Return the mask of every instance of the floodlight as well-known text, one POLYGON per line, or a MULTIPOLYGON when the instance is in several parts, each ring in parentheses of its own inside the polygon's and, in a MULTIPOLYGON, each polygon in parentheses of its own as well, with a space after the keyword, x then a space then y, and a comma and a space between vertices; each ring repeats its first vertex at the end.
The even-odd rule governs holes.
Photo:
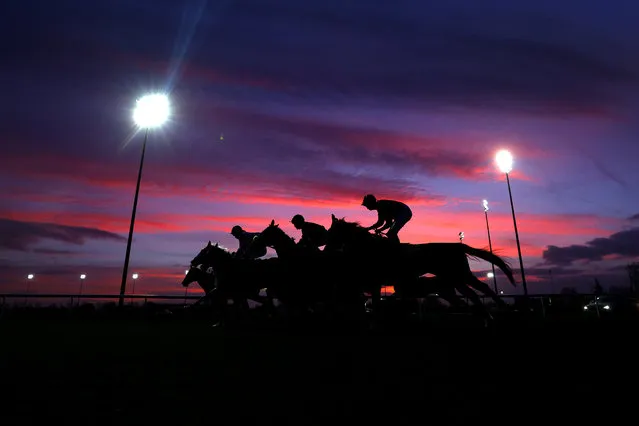
POLYGON ((512 170, 513 160, 513 156, 509 151, 505 150, 500 150, 496 155, 495 159, 497 164, 499 168, 502 173, 510 173, 512 170))
POLYGON ((136 273, 135 272, 132 276, 132 277, 134 280, 138 279, 139 275, 136 273))
POLYGON ((28 274, 27 277, 27 279, 32 280, 34 278, 34 274, 28 274))
POLYGON ((483 207, 485 212, 487 212, 489 209, 488 205, 488 201, 484 199, 482 202, 483 207))
POLYGON ((486 276, 488 277, 486 278, 492 278, 494 277, 494 273, 490 272, 488 272, 486 276))
POLYGON ((188 269, 186 270, 185 271, 185 275, 188 275, 189 271, 188 269))
POLYGON ((86 279, 86 274, 81 274, 80 277, 81 281, 82 280, 86 279))
POLYGON ((161 126, 168 118, 170 114, 170 107, 168 98, 165 94, 151 94, 144 96, 136 101, 136 107, 133 114, 134 122, 141 128, 147 129, 161 126))

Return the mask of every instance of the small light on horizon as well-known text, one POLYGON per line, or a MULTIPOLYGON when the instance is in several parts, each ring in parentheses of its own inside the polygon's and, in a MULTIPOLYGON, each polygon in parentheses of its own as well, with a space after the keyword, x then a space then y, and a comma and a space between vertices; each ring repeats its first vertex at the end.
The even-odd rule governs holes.
POLYGON ((186 270, 185 271, 185 275, 188 275, 189 271, 188 269, 186 270))
POLYGON ((135 280, 138 279, 139 275, 137 273, 133 273, 135 274, 132 274, 132 278, 135 280))
POLYGON ((502 296, 504 294, 503 290, 501 290, 500 293, 502 296))
POLYGON ((485 275, 489 278, 493 278, 494 276, 495 275, 491 272, 489 272, 485 275))
POLYGON ((27 279, 32 280, 34 278, 34 274, 28 274, 27 277, 27 279))
POLYGON ((513 156, 509 151, 505 150, 500 150, 496 155, 495 159, 498 167, 502 173, 509 173, 512 171, 513 161, 513 156))
POLYGON ((81 281, 82 280, 86 279, 86 274, 81 274, 80 277, 81 281))
POLYGON ((157 93, 146 95, 136 100, 136 107, 133 114, 134 122, 141 128, 148 129, 158 127, 165 123, 169 117, 170 113, 170 107, 168 98, 165 94, 157 93))

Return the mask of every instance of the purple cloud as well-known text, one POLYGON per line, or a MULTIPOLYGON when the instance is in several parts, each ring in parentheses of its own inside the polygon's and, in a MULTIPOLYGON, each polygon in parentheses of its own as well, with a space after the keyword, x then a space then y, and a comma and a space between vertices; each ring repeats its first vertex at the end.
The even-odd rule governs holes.
MULTIPOLYGON (((68 226, 49 223, 43 223, 29 222, 7 219, 0 219, 0 249, 22 251, 29 251, 35 245, 44 240, 52 240, 77 245, 83 245, 87 239, 92 239, 118 241, 127 241, 124 237, 113 233, 93 228, 68 226)), ((40 252, 42 249, 35 249, 40 252)))
POLYGON ((542 257, 547 263, 555 265, 567 266, 576 261, 584 260, 589 261, 600 261, 606 256, 613 255, 617 255, 628 258, 639 257, 639 228, 633 228, 631 229, 618 232, 606 238, 596 238, 587 242, 583 245, 572 245, 564 247, 549 245, 543 253, 542 257))

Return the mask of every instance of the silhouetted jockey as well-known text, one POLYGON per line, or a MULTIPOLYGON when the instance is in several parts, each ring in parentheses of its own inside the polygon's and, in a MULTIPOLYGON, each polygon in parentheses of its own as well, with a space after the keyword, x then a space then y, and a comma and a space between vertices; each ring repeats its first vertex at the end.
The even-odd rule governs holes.
POLYGON ((395 242, 399 243, 398 233, 403 227, 412 217, 412 211, 407 205, 401 202, 393 200, 377 200, 373 194, 367 194, 364 198, 362 204, 369 210, 377 210, 378 214, 378 219, 376 223, 365 229, 374 231, 379 234, 388 228, 387 237, 395 242))
POLYGON ((264 245, 259 245, 253 244, 253 241, 260 233, 253 233, 243 230, 241 226, 237 225, 232 228, 231 233, 239 242, 239 247, 236 253, 237 258, 255 259, 267 255, 267 247, 264 245))
POLYGON ((302 237, 298 243, 298 245, 314 249, 319 251, 319 247, 326 245, 327 241, 328 233, 327 229, 323 226, 315 223, 305 221, 304 217, 298 213, 292 218, 291 222, 295 228, 302 231, 302 237))

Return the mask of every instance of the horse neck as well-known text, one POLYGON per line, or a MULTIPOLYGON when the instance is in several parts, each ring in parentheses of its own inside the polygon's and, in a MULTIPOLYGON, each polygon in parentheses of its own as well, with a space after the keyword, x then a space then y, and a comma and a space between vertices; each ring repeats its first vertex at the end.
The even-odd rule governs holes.
POLYGON ((372 250, 377 251, 378 249, 387 247, 386 242, 383 238, 372 235, 366 231, 367 232, 355 233, 351 234, 350 238, 346 239, 345 245, 355 249, 359 250, 363 249, 367 251, 372 250))
POLYGON ((206 260, 206 265, 212 267, 216 273, 219 271, 224 270, 232 263, 233 259, 229 253, 225 251, 221 251, 209 254, 206 260))
POLYGON ((204 274, 204 275, 199 277, 196 282, 197 282, 199 286, 203 289, 205 293, 207 293, 211 291, 215 288, 215 284, 214 282, 215 278, 213 275, 204 274))
POLYGON ((282 255, 286 256, 291 254, 295 252, 296 247, 297 247, 295 243, 289 236, 282 232, 282 233, 276 236, 273 246, 279 258, 282 255))

